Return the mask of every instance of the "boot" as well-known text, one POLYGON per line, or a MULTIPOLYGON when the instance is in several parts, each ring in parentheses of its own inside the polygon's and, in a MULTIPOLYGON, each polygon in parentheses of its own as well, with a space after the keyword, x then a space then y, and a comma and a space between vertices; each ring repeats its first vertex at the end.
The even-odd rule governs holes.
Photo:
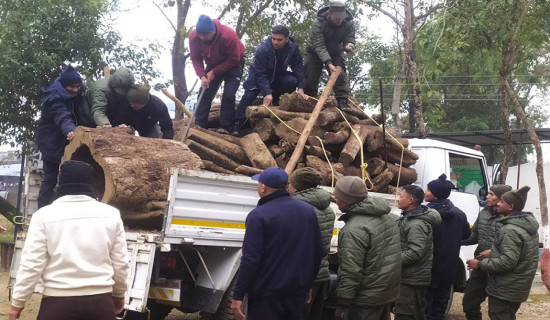
POLYGON ((338 107, 341 111, 346 112, 348 113, 352 111, 351 107, 348 104, 348 99, 346 98, 341 98, 337 100, 338 104, 338 107))
POLYGON ((240 132, 242 127, 244 123, 242 120, 237 120, 239 121, 236 121, 230 133, 233 136, 240 136, 240 132))

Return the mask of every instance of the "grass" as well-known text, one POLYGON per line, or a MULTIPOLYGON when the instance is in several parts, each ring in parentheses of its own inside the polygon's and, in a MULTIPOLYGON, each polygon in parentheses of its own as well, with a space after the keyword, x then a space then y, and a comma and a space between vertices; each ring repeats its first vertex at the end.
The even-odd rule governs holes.
POLYGON ((14 241, 14 234, 15 226, 4 217, 0 215, 0 225, 6 228, 8 230, 4 231, 6 232, 0 233, 0 243, 13 243, 14 241))
POLYGON ((536 303, 534 304, 541 303, 546 303, 550 302, 550 293, 546 293, 544 294, 530 294, 528 299, 527 302, 528 303, 536 303))

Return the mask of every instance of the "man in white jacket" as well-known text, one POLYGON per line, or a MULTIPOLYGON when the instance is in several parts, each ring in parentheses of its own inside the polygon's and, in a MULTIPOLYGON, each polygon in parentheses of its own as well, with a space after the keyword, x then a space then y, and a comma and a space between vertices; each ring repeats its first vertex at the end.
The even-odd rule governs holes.
POLYGON ((124 230, 119 210, 97 201, 92 191, 93 169, 88 163, 70 160, 63 163, 60 168, 57 191, 57 198, 53 203, 38 210, 32 217, 13 291, 12 303, 9 313, 9 320, 18 319, 25 304, 31 296, 38 281, 42 281, 44 289, 38 319, 78 319, 111 320, 124 308, 124 297, 127 287, 126 280, 129 267, 124 230))

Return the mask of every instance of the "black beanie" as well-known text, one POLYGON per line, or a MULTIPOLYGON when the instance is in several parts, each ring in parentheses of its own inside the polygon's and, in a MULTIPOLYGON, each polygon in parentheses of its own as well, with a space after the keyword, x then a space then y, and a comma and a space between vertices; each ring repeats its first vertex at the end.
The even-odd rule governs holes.
POLYGON ((447 180, 446 181, 447 177, 444 173, 443 174, 439 176, 439 178, 428 183, 428 188, 433 195, 438 199, 444 199, 448 198, 450 194, 452 189, 455 187, 453 183, 447 180))
POLYGON ((93 167, 89 164, 85 162, 73 160, 68 160, 61 164, 58 179, 58 185, 56 189, 56 197, 58 198, 65 195, 86 195, 96 199, 92 186, 94 171, 93 167))
POLYGON ((67 68, 61 72, 59 80, 62 86, 65 87, 77 84, 82 85, 82 79, 80 74, 70 65, 67 68))

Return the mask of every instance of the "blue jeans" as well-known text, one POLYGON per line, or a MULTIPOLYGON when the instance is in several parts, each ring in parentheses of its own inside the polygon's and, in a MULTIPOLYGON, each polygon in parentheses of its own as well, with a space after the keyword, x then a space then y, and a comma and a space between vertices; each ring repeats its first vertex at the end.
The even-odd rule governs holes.
POLYGON ((202 98, 195 112, 195 121, 196 125, 203 128, 207 128, 208 117, 212 102, 220 86, 222 81, 224 81, 224 89, 221 102, 220 119, 219 127, 228 131, 232 128, 235 111, 235 95, 240 85, 241 78, 243 71, 244 59, 241 59, 241 62, 236 66, 225 73, 216 77, 215 79, 210 82, 209 88, 202 88, 200 93, 205 90, 202 98))
MULTIPOLYGON (((285 93, 291 93, 295 91, 298 85, 298 80, 294 74, 290 72, 287 72, 274 80, 271 85, 273 100, 272 105, 279 105, 279 100, 281 95, 285 93)), ((261 90, 255 87, 246 91, 241 99, 238 107, 236 112, 234 122, 243 122, 246 118, 246 108, 251 105, 259 94, 261 90)))

